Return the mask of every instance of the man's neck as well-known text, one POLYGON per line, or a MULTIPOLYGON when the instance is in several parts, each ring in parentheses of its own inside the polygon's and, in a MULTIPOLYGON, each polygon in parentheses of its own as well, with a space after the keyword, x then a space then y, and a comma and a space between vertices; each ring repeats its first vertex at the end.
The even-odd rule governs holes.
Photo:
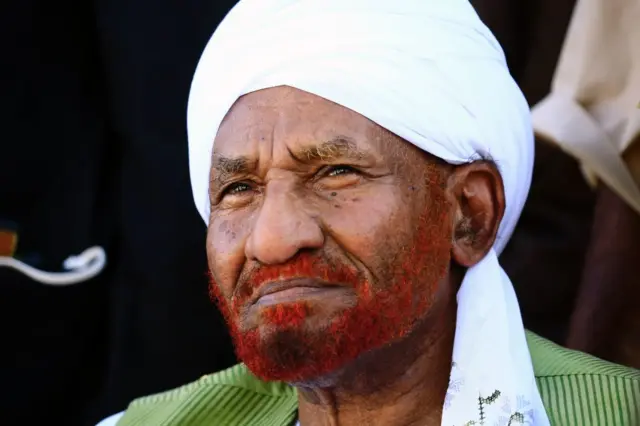
POLYGON ((300 422, 302 426, 340 426, 363 425, 407 426, 412 425, 437 426, 441 424, 442 409, 449 379, 455 326, 455 298, 453 303, 426 319, 408 336, 401 341, 364 355, 334 379, 332 386, 298 386, 300 422))

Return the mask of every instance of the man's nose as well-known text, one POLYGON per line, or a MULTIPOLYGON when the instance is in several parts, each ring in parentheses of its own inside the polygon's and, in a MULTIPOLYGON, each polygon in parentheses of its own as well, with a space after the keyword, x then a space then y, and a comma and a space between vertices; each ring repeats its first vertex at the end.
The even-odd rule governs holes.
POLYGON ((248 259, 255 260, 263 264, 278 264, 285 263, 296 255, 300 250, 321 248, 324 243, 324 235, 318 222, 303 208, 300 196, 291 188, 279 183, 274 183, 267 186, 261 208, 245 247, 245 254, 248 259))

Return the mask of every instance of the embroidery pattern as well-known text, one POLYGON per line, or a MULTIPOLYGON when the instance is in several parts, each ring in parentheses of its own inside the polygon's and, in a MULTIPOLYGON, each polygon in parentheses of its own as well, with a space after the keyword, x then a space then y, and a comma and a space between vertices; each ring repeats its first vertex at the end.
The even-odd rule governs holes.
POLYGON ((479 415, 479 419, 480 425, 484 425, 486 420, 485 415, 485 405, 490 405, 494 403, 498 399, 501 394, 500 390, 495 390, 493 394, 486 398, 480 396, 478 397, 479 415))
MULTIPOLYGON (((518 426, 533 425, 534 415, 534 410, 530 401, 522 395, 517 395, 515 402, 501 391, 496 389, 491 395, 485 396, 479 395, 477 399, 478 409, 477 418, 468 421, 460 426, 518 426), (494 407, 489 412, 488 407, 494 407)), ((444 404, 444 409, 450 409, 455 398, 461 393, 465 383, 464 375, 456 362, 452 362, 449 384, 445 397, 444 404)))
POLYGON ((444 402, 444 408, 449 409, 454 398, 459 393, 461 389, 464 384, 464 380, 456 362, 452 362, 452 366, 450 375, 450 379, 444 402))
MULTIPOLYGON (((520 395, 517 398, 515 409, 509 398, 505 396, 502 402, 501 410, 504 415, 499 416, 491 426, 506 426, 529 425, 533 425, 533 410, 529 401, 520 395)), ((500 399, 502 394, 499 390, 495 390, 490 396, 486 397, 478 396, 478 419, 468 421, 461 426, 472 426, 477 425, 481 426, 488 425, 486 415, 486 408, 496 403, 500 399)))
POLYGON ((523 425, 528 424, 533 424, 534 412, 530 402, 524 396, 519 395, 516 400, 516 404, 514 408, 509 398, 505 397, 501 408, 504 415, 500 416, 495 426, 514 426, 519 424, 523 425))

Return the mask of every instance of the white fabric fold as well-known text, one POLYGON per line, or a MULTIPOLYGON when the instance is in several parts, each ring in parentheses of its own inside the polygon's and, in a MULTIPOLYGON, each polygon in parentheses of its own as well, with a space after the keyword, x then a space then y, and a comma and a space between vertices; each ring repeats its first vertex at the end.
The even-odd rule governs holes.
POLYGON ((620 196, 623 200, 637 212, 640 213, 640 189, 636 184, 632 175, 620 154, 619 149, 597 121, 571 97, 561 92, 556 92, 550 94, 533 108, 532 114, 534 127, 539 135, 557 144, 566 152, 582 162, 586 166, 588 171, 592 171, 620 196))
POLYGON ((640 169, 637 151, 640 144, 640 27, 640 2, 636 0, 579 0, 576 4, 553 79, 551 93, 532 109, 534 130, 539 134, 557 145, 580 162, 588 182, 594 184, 600 179, 640 215, 640 169))
POLYGON ((213 142, 223 118, 240 95, 283 84, 303 90, 352 109, 422 149, 455 165, 490 157, 499 168, 505 187, 506 209, 493 250, 480 263, 467 271, 458 295, 458 314, 450 388, 444 406, 442 426, 460 426, 470 424, 500 425, 517 424, 545 426, 549 423, 536 386, 517 301, 512 286, 497 259, 512 233, 528 194, 533 164, 533 137, 528 106, 508 71, 501 47, 466 0, 241 0, 220 25, 204 51, 193 79, 188 108, 189 159, 192 189, 196 206, 206 223, 209 216, 208 182, 213 142))
POLYGON ((53 286, 68 286, 88 281, 101 273, 107 263, 106 254, 103 248, 99 246, 95 246, 87 249, 81 254, 68 257, 63 264, 65 272, 55 272, 43 271, 33 267, 15 258, 11 257, 0 256, 0 267, 6 267, 14 269, 34 280, 43 284, 53 286))

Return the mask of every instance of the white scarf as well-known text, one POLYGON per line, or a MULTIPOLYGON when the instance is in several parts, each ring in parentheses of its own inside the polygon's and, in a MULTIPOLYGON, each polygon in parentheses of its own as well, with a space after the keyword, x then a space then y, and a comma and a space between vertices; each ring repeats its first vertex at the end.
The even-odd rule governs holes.
POLYGON ((510 280, 499 265, 497 257, 512 233, 528 193, 533 163, 533 139, 528 106, 508 71, 502 49, 466 0, 242 0, 221 23, 204 51, 193 80, 188 107, 188 133, 191 182, 196 205, 205 222, 209 216, 208 184, 211 154, 218 127, 233 103, 245 93, 285 84, 319 96, 356 111, 418 147, 454 165, 488 157, 495 161, 505 183, 506 210, 494 247, 483 260, 467 271, 457 297, 458 309, 451 378, 443 412, 442 426, 491 425, 549 425, 536 385, 517 301, 510 280))

